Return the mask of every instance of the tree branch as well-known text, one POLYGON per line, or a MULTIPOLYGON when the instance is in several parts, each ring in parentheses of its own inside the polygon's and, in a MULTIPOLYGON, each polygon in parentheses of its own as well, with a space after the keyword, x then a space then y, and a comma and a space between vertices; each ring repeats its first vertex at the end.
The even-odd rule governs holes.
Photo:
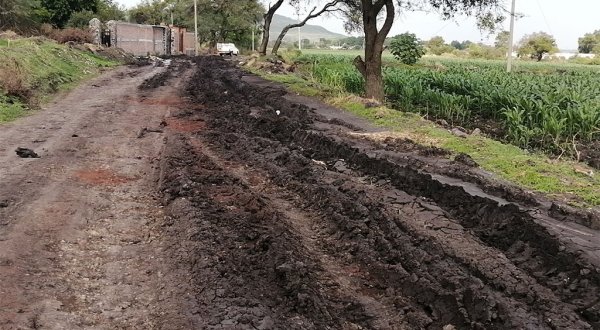
POLYGON ((271 16, 280 8, 284 1, 285 0, 278 0, 272 7, 269 3, 269 8, 265 14, 264 13, 264 17, 271 16))
POLYGON ((285 26, 279 35, 274 46, 272 50, 272 54, 277 54, 278 49, 284 37, 290 29, 294 28, 298 28, 304 26, 309 20, 317 17, 321 15, 326 12, 331 12, 336 11, 335 6, 343 0, 333 0, 325 5, 322 9, 317 12, 315 12, 318 7, 314 7, 304 19, 303 21, 285 26))
POLYGON ((387 36, 389 33, 393 24, 395 16, 395 10, 394 5, 392 0, 385 0, 386 12, 386 18, 384 23, 377 35, 375 45, 383 45, 387 36))
POLYGON ((364 78, 365 76, 366 78, 366 65, 360 55, 353 60, 353 63, 354 65, 364 78))
POLYGON ((315 13, 314 12, 317 8, 318 7, 314 7, 302 22, 297 23, 288 25, 290 28, 295 28, 304 26, 308 20, 315 18, 326 12, 332 12, 338 10, 336 9, 331 9, 334 7, 339 3, 342 1, 340 0, 335 0, 328 3, 319 11, 315 13))
POLYGON ((392 0, 377 0, 373 5, 374 11, 377 13, 379 13, 385 4, 386 5, 392 2, 392 0))

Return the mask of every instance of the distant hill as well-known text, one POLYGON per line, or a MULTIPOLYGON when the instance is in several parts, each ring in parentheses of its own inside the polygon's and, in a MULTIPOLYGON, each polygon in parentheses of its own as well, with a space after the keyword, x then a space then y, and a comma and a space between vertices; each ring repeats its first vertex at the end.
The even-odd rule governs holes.
MULTIPOLYGON (((301 28, 301 35, 302 39, 308 39, 312 42, 318 42, 320 38, 335 40, 348 37, 342 34, 332 32, 321 26, 314 25, 307 24, 301 28)), ((284 16, 275 14, 272 21, 270 29, 270 39, 273 43, 285 26, 298 22, 297 20, 284 16)), ((286 35, 283 41, 293 42, 298 40, 298 34, 297 29, 291 29, 286 35)))

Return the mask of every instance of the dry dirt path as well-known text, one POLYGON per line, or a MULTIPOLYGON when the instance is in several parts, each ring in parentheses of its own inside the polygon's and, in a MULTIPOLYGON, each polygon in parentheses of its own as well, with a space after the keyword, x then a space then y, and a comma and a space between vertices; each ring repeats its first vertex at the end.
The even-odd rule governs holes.
POLYGON ((144 80, 169 69, 148 66, 137 68, 122 67, 108 72, 61 97, 35 114, 0 127, 0 270, 0 329, 192 329, 191 316, 195 303, 190 297, 189 274, 164 252, 165 241, 161 236, 162 210, 156 194, 157 166, 163 144, 162 134, 148 131, 143 138, 138 138, 141 127, 159 128, 162 120, 180 101, 178 94, 189 71, 181 68, 179 76, 163 87, 139 92, 138 87, 144 80), (17 147, 33 148, 42 158, 36 159, 21 159, 14 154, 17 147))

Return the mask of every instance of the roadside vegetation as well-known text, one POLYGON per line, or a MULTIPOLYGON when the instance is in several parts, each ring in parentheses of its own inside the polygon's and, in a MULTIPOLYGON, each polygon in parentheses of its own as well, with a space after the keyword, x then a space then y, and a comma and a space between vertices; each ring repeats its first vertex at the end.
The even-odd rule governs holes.
POLYGON ((532 62, 521 65, 513 80, 502 73, 500 61, 429 60, 423 58, 418 66, 408 66, 393 62, 391 54, 383 55, 388 65, 384 69, 384 79, 389 102, 384 106, 370 109, 360 97, 364 91, 364 85, 358 72, 352 67, 350 54, 343 56, 306 54, 296 58, 297 69, 295 74, 273 73, 250 69, 268 79, 284 83, 293 91, 300 94, 320 97, 328 103, 351 112, 391 131, 398 135, 422 144, 440 147, 456 153, 467 153, 484 169, 505 180, 578 206, 600 206, 600 178, 593 168, 565 157, 548 157, 539 150, 569 148, 573 145, 566 140, 583 138, 576 129, 586 129, 589 139, 598 139, 597 133, 600 123, 598 70, 576 65, 558 66, 532 62), (461 125, 476 127, 478 118, 489 118, 493 128, 499 129, 496 134, 457 136, 451 132, 450 127, 461 125), (565 104, 572 106, 582 104, 587 107, 587 117, 568 117, 568 111, 559 111, 565 104), (446 118, 448 125, 438 125, 426 119, 446 118), (553 115, 562 126, 562 131, 549 124, 553 115), (522 118, 510 117, 515 110, 523 113, 522 118), (540 133, 528 135, 513 128, 540 133), (526 92, 536 91, 537 99, 526 92), (516 137, 529 137, 528 143, 516 137), (540 148, 520 148, 524 145, 535 146, 540 148), (514 144, 499 142, 513 140, 514 144), (526 108, 532 98, 531 108, 526 108), (509 128, 514 137, 508 136, 509 128), (572 81, 575 87, 569 88, 572 81))
MULTIPOLYGON (((384 78, 387 100, 394 108, 424 114, 429 118, 446 120, 452 125, 460 125, 474 128, 484 120, 491 133, 523 148, 535 148, 554 152, 572 154, 576 151, 576 143, 588 143, 600 139, 600 68, 584 66, 528 63, 519 65, 519 71, 507 75, 501 62, 474 60, 467 61, 447 59, 443 60, 423 60, 419 66, 409 66, 392 63, 384 69, 384 78)), ((317 55, 304 55, 295 60, 303 65, 306 73, 320 83, 361 96, 364 92, 362 76, 352 67, 352 57, 317 55)))
POLYGON ((37 108, 42 102, 55 93, 67 89, 83 79, 98 73, 102 68, 116 65, 117 63, 98 56, 91 53, 67 46, 45 38, 37 37, 9 40, 0 38, 0 122, 6 122, 23 115, 29 110, 37 108))

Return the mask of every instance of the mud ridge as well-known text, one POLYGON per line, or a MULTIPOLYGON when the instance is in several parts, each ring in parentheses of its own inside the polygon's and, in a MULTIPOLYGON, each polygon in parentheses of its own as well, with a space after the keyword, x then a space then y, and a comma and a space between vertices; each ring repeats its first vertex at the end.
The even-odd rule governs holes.
POLYGON ((356 328, 369 327, 370 316, 363 311, 360 305, 348 297, 331 295, 332 284, 320 277, 321 267, 297 242, 301 240, 284 225, 285 221, 282 213, 270 208, 263 196, 252 193, 244 183, 232 176, 203 153, 202 149, 191 145, 188 139, 176 135, 170 137, 165 149, 166 153, 162 160, 160 186, 168 206, 167 212, 172 215, 171 230, 177 235, 184 231, 193 248, 190 260, 198 291, 196 298, 203 303, 201 307, 202 319, 206 322, 201 328, 218 328, 235 325, 253 329, 265 329, 280 328, 290 329, 325 328, 344 323, 353 324, 356 328))
MULTIPOLYGON (((348 318, 354 317, 352 324, 370 328, 386 316, 366 313, 364 302, 345 296, 324 300, 332 292, 319 287, 331 274, 316 255, 292 229, 299 225, 273 208, 273 198, 255 190, 229 173, 232 168, 244 168, 267 181, 266 186, 284 196, 295 207, 310 216, 320 227, 312 233, 319 238, 318 250, 361 270, 372 285, 371 294, 396 302, 392 308, 408 328, 439 328, 449 325, 461 328, 502 329, 514 328, 583 329, 600 327, 600 269, 591 250, 564 241, 542 224, 553 219, 515 204, 489 196, 474 195, 457 186, 443 183, 430 174, 397 162, 386 155, 385 146, 353 146, 356 141, 316 127, 314 122, 323 121, 307 107, 284 100, 282 90, 261 88, 240 81, 241 72, 221 59, 206 57, 197 59, 197 71, 185 92, 196 102, 203 105, 202 109, 181 113, 178 118, 202 118, 208 127, 174 138, 173 153, 164 164, 163 192, 174 219, 186 219, 182 225, 204 232, 226 233, 226 245, 234 246, 249 229, 276 238, 258 260, 267 267, 251 266, 248 273, 262 273, 268 279, 277 277, 277 261, 304 265, 302 287, 317 307, 305 308, 301 299, 288 299, 286 281, 256 279, 270 293, 260 304, 268 305, 285 297, 285 304, 272 315, 294 315, 304 321, 299 328, 327 325, 333 328, 344 328, 348 318), (338 301, 349 303, 353 312, 339 308, 338 301), (218 189, 234 190, 222 200, 218 189), (261 201, 249 203, 232 202, 228 199, 261 201), (195 138, 201 147, 192 147, 195 138), (292 251, 293 259, 283 251, 292 251)), ((240 277, 221 281, 231 284, 235 296, 242 296, 240 277)), ((242 253, 240 259, 226 259, 224 265, 232 265, 248 257, 242 253)), ((213 278, 208 267, 198 273, 200 278, 213 278)), ((198 252, 204 256, 218 254, 214 248, 198 252)), ((214 236, 198 239, 197 244, 213 240, 214 236)), ((333 125, 351 128, 334 120, 333 125)), ((257 319, 253 324, 263 324, 264 319, 257 319)), ((257 286, 252 296, 261 292, 257 286)))

